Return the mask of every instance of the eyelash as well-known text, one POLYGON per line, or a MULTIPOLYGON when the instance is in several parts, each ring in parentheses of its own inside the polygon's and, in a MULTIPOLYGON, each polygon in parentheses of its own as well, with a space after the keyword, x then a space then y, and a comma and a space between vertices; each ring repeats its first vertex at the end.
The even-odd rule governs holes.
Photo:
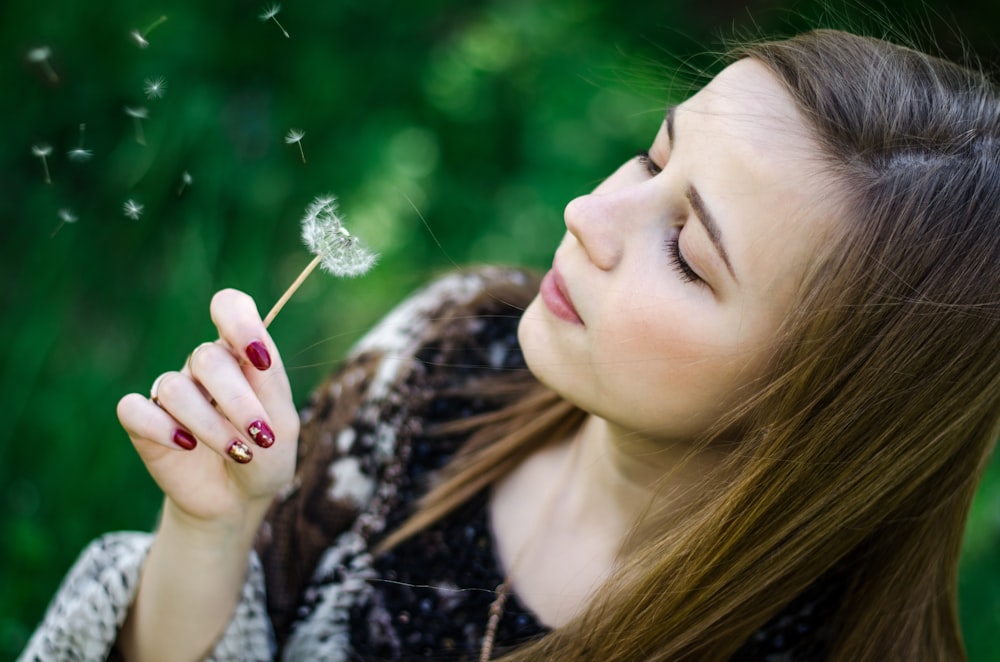
POLYGON ((681 253, 679 243, 679 235, 665 241, 665 249, 670 257, 674 269, 680 277, 682 282, 700 283, 703 282, 699 275, 690 266, 681 253))
MULTIPOLYGON (((673 268, 678 274, 683 282, 699 283, 703 281, 697 273, 691 267, 681 252, 679 244, 679 231, 676 235, 666 241, 664 246, 671 260, 673 268)), ((655 176, 663 170, 651 160, 648 150, 644 149, 638 152, 636 157, 640 165, 645 168, 651 176, 655 176)))
POLYGON ((645 168, 650 175, 654 176, 658 174, 662 171, 662 168, 652 161, 650 157, 648 149, 642 149, 637 152, 636 158, 640 165, 645 168))

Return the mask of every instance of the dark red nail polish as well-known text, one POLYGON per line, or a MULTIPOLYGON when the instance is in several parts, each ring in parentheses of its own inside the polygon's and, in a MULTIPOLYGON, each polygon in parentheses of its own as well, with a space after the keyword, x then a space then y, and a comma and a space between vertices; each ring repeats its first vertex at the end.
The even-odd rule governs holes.
POLYGON ((230 442, 230 443, 226 450, 227 454, 235 461, 241 464, 245 464, 251 461, 253 457, 250 447, 241 440, 237 439, 230 442))
POLYGON ((262 448, 267 448, 274 444, 275 438, 274 433, 264 421, 259 419, 254 421, 248 426, 247 431, 252 441, 262 448))
POLYGON ((179 428, 174 431, 172 439, 174 443, 185 450, 193 450, 197 444, 196 439, 190 433, 185 430, 179 428))
POLYGON ((250 363, 259 370, 263 371, 269 368, 271 364, 271 358, 265 346, 261 341, 255 340, 247 345, 245 352, 250 363))

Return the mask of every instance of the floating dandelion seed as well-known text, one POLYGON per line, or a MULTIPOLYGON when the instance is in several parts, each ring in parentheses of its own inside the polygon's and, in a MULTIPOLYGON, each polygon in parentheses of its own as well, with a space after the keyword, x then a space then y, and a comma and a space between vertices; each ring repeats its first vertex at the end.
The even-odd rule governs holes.
POLYGON ((32 154, 40 159, 42 163, 44 171, 44 180, 46 184, 51 184, 50 172, 47 163, 47 157, 52 153, 52 148, 50 145, 43 143, 40 143, 32 145, 31 150, 32 154))
POLYGON ((146 78, 144 86, 144 92, 149 100, 162 98, 165 93, 167 88, 167 84, 164 78, 161 76, 154 78, 146 78))
POLYGON ((68 208, 62 208, 58 210, 58 215, 60 219, 59 225, 54 229, 50 235, 50 238, 54 237, 65 224, 77 223, 78 218, 72 210, 68 208))
POLYGON ((144 107, 132 107, 126 106, 124 109, 126 114, 133 118, 137 143, 144 146, 146 145, 144 133, 142 126, 141 121, 148 118, 148 109, 144 107))
POLYGON ((143 30, 141 31, 134 29, 130 32, 130 36, 139 48, 144 49, 148 47, 149 43, 146 37, 157 27, 167 20, 167 16, 161 16, 143 30))
POLYGON ((264 325, 268 326, 285 304, 315 268, 319 266, 332 275, 343 277, 356 277, 362 275, 371 269, 379 256, 363 246, 344 226, 337 212, 337 200, 333 195, 317 197, 307 208, 302 221, 302 238, 306 246, 315 256, 276 303, 264 319, 264 325))
POLYGON ((125 216, 134 220, 139 220, 144 210, 144 205, 138 203, 131 199, 127 199, 123 205, 123 212, 125 216))
POLYGON ((138 30, 133 30, 129 33, 134 42, 135 41, 139 48, 144 49, 148 47, 149 43, 138 30))
POLYGON ((191 185, 193 181, 192 177, 188 171, 183 171, 181 177, 181 184, 177 192, 178 197, 180 197, 186 188, 191 185))
POLYGON ((78 162, 85 162, 91 159, 93 154, 91 150, 86 149, 83 147, 85 134, 86 124, 82 122, 79 126, 80 136, 79 144, 76 148, 72 149, 67 152, 68 157, 71 161, 78 162))
POLYGON ((282 32, 286 38, 290 38, 288 33, 275 16, 281 11, 281 4, 272 4, 267 6, 266 6, 264 10, 258 17, 262 22, 266 22, 272 19, 282 32))
POLYGON ((37 64, 43 71, 52 83, 59 83, 59 78, 49 61, 52 54, 51 48, 47 46, 39 46, 28 51, 27 56, 28 61, 37 64))
POLYGON ((295 128, 289 130, 284 139, 287 144, 295 144, 298 146, 303 163, 305 164, 306 160, 301 142, 305 135, 305 132, 295 128))

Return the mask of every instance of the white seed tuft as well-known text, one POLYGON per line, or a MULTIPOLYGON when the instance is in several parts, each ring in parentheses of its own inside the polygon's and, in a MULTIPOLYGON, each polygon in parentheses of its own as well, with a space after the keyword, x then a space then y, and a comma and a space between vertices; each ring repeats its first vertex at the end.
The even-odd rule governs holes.
POLYGON ((51 178, 47 162, 47 157, 51 154, 52 150, 51 145, 44 143, 39 143, 32 145, 31 150, 32 154, 40 159, 42 163, 44 172, 44 180, 46 184, 51 184, 51 178))
POLYGON ((289 34, 277 19, 276 16, 281 10, 281 4, 274 3, 265 7, 265 9, 257 16, 263 23, 272 20, 279 28, 285 37, 289 39, 289 34))
POLYGON ((27 54, 27 58, 30 62, 37 63, 43 63, 51 57, 51 49, 47 46, 41 46, 29 50, 27 54))
POLYGON ((166 80, 161 76, 154 78, 147 78, 144 83, 144 89, 147 99, 155 99, 162 98, 166 91, 167 87, 166 80))
POLYGON ((144 210, 144 205, 138 203, 132 199, 127 199, 123 205, 123 212, 125 216, 134 220, 139 220, 144 210))
POLYGON ((141 33, 137 30, 132 30, 129 35, 139 48, 144 49, 148 47, 149 43, 141 33))
POLYGON ((48 78, 50 82, 55 84, 59 82, 59 77, 53 68, 49 60, 52 54, 51 48, 43 45, 29 50, 26 55, 26 59, 30 62, 39 66, 48 78))
POLYGON ((345 277, 354 277, 362 275, 371 269, 377 261, 378 256, 367 248, 343 226, 343 222, 337 212, 337 199, 331 195, 317 197, 308 207, 302 221, 302 239, 310 251, 320 259, 320 267, 333 275, 345 277))
POLYGON ((304 150, 301 142, 305 135, 303 130, 294 128, 289 130, 284 139, 287 144, 294 144, 298 147, 303 164, 306 164, 306 158, 304 154, 304 150))

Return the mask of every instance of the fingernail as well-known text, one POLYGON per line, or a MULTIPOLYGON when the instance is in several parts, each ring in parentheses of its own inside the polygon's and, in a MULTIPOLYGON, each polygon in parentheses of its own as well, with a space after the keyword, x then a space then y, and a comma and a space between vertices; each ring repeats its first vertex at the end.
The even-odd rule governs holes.
POLYGON ((248 426, 247 431, 252 441, 262 448, 268 448, 274 443, 275 439, 274 433, 266 423, 262 420, 255 420, 248 426))
POLYGON ((257 369, 262 371, 268 369, 271 364, 271 358, 265 346, 261 341, 256 340, 246 345, 245 352, 248 359, 257 369))
POLYGON ((172 439, 174 443, 185 450, 193 450, 197 444, 196 439, 190 433, 185 430, 179 428, 174 431, 172 439))
POLYGON ((235 461, 241 464, 245 464, 251 461, 253 456, 250 447, 241 440, 237 439, 231 442, 226 450, 227 454, 235 461))

